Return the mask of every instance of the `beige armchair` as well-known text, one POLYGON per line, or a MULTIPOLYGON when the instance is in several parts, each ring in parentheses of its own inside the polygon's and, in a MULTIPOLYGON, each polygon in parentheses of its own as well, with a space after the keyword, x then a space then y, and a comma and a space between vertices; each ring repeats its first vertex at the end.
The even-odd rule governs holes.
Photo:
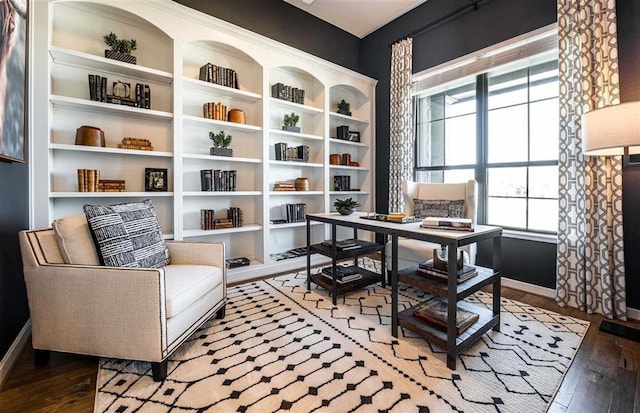
MULTIPOLYGON (((474 224, 476 223, 477 211, 477 181, 471 180, 465 183, 420 183, 409 181, 402 181, 402 191, 405 204, 405 214, 409 216, 414 215, 414 199, 427 200, 447 200, 452 201, 463 200, 463 206, 462 217, 471 219, 474 224)), ((439 248, 440 245, 417 240, 400 238, 398 242, 398 269, 416 265, 433 257, 432 252, 434 248, 439 248)), ((462 247, 465 263, 475 264, 477 247, 475 243, 462 247)), ((391 242, 387 242, 385 249, 387 270, 391 272, 391 242)))
POLYGON ((213 316, 220 318, 225 316, 226 290, 225 247, 223 243, 195 243, 167 242, 171 264, 158 269, 107 267, 94 262, 96 255, 85 217, 64 218, 54 229, 22 231, 19 235, 32 328, 33 347, 36 351, 36 362, 47 362, 51 350, 56 351, 151 362, 154 381, 161 381, 167 376, 167 360, 171 353, 204 323, 213 316), (61 239, 57 229, 65 227, 74 239, 61 239), (65 263, 65 259, 83 262, 79 264, 65 263))

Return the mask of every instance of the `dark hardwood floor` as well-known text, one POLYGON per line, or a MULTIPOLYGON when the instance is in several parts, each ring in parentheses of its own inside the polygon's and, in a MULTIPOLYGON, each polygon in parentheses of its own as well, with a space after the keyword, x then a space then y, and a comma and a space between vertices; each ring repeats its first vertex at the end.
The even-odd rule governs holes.
MULTIPOLYGON (((598 331, 602 316, 588 315, 571 308, 561 308, 550 299, 503 287, 503 296, 570 316, 586 320, 592 323, 576 357, 550 407, 549 412, 594 413, 608 412, 615 413, 640 412, 640 343, 598 331)), ((82 413, 93 411, 98 358, 57 353, 52 353, 49 365, 35 367, 33 361, 33 350, 29 347, 23 351, 14 369, 0 390, 0 413, 48 412, 82 413)), ((624 324, 640 328, 640 322, 630 322, 624 324)))

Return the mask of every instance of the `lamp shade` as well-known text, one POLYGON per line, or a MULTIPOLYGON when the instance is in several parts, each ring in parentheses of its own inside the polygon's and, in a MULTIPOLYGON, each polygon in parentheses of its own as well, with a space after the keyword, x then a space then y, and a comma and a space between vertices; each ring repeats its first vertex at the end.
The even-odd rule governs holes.
POLYGON ((636 146, 640 146, 640 101, 608 106, 603 108, 593 110, 581 116, 582 128, 583 152, 585 155, 598 156, 623 155, 625 147, 636 146))

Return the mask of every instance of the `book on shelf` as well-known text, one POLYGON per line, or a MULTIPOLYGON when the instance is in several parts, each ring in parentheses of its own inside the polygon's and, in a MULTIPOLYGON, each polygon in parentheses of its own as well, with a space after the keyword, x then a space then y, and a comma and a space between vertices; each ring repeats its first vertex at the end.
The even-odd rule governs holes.
MULTIPOLYGON (((356 240, 352 239, 346 239, 342 240, 335 240, 336 248, 341 251, 345 251, 348 250, 361 248, 361 246, 356 240)), ((325 247, 332 248, 333 243, 332 240, 325 240, 320 243, 325 247)))
POLYGON ((422 220, 420 227, 424 228, 435 229, 446 229, 468 231, 473 231, 474 227, 472 220, 468 218, 461 218, 439 217, 427 217, 422 220))
MULTIPOLYGON (((442 331, 447 331, 447 316, 448 310, 446 298, 436 296, 417 305, 413 311, 413 316, 425 321, 434 327, 442 331)), ((471 326, 479 319, 479 315, 470 311, 457 307, 456 312, 456 333, 459 335, 471 326)))
MULTIPOLYGON (((424 275, 444 280, 448 280, 448 272, 435 267, 434 266, 433 260, 428 260, 419 264, 417 268, 417 273, 420 275, 424 275)), ((459 283, 467 280, 477 275, 478 273, 477 268, 474 266, 465 264, 461 269, 457 270, 457 282, 459 283)))

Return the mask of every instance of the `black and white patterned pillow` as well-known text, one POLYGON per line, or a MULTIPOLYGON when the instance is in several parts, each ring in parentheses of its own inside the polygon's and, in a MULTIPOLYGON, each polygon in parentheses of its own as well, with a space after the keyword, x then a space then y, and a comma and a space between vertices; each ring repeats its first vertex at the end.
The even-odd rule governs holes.
POLYGON ((126 203, 107 206, 99 205, 85 205, 83 209, 97 249, 101 264, 106 266, 123 267, 159 268, 169 264, 169 254, 155 211, 150 200, 139 202, 126 203))
POLYGON ((464 204, 464 200, 430 200, 414 199, 414 215, 419 218, 434 217, 438 217, 461 218, 463 213, 464 204))

